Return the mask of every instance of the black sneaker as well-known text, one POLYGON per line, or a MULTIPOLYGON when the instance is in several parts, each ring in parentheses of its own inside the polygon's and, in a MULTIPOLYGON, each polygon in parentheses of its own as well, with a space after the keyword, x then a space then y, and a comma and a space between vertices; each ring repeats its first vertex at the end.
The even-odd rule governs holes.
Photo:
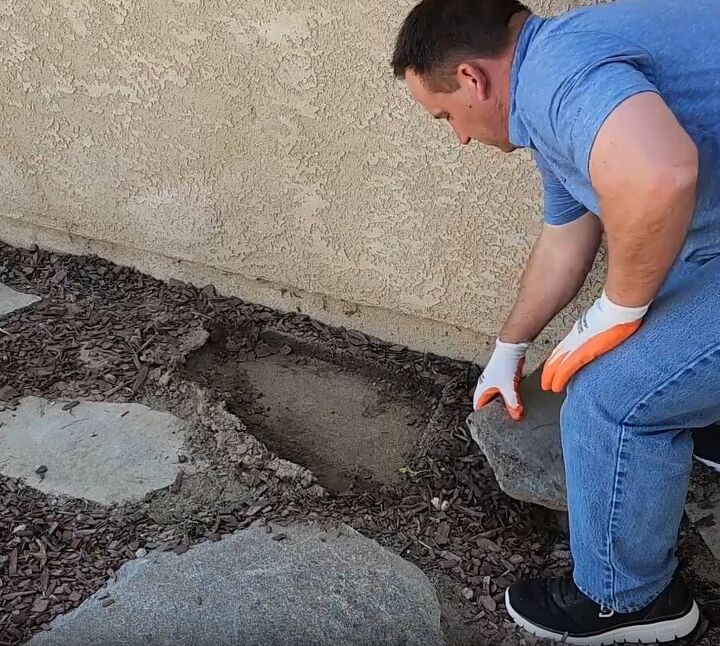
POLYGON ((694 455, 695 459, 720 473, 720 425, 716 424, 705 428, 693 430, 692 434, 694 442, 694 455))
POLYGON ((597 604, 582 593, 575 584, 571 575, 556 579, 519 581, 506 591, 505 599, 507 610, 514 621, 525 630, 541 638, 582 646, 596 646, 623 643, 645 643, 668 642, 689 635, 699 622, 699 608, 677 573, 663 593, 646 608, 632 613, 616 613, 597 604))

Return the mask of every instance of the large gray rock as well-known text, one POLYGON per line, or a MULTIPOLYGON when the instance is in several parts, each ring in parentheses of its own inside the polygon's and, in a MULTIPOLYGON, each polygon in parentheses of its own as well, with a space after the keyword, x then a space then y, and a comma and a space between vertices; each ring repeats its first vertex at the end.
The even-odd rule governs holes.
POLYGON ((39 296, 18 292, 0 283, 0 317, 4 316, 17 310, 21 309, 41 300, 39 296))
POLYGON ((510 419, 502 403, 498 400, 469 416, 468 423, 473 438, 485 454, 502 490, 512 497, 557 510, 566 510, 565 477, 559 427, 559 414, 564 396, 542 391, 540 387, 540 370, 523 380, 521 388, 525 409, 525 419, 519 423, 510 419))
POLYGON ((348 528, 328 533, 317 527, 293 526, 268 534, 256 526, 216 543, 203 543, 180 557, 172 553, 153 553, 147 558, 127 564, 119 570, 116 583, 112 583, 73 612, 54 621, 50 632, 39 634, 29 642, 33 646, 232 646, 439 646, 444 643, 440 626, 440 608, 432 585, 418 568, 348 528), (281 531, 287 538, 275 541, 281 531))
POLYGON ((177 457, 183 445, 185 422, 170 414, 156 411, 138 404, 119 404, 99 402, 82 402, 70 409, 65 402, 52 402, 38 397, 24 397, 17 408, 0 411, 0 473, 6 476, 25 479, 31 486, 49 493, 89 499, 108 504, 112 502, 142 498, 146 493, 173 484, 179 468, 177 457))
MULTIPOLYGON (((516 423, 510 419, 501 402, 497 401, 469 416, 468 423, 473 438, 487 457, 502 490, 512 497, 556 510, 566 510, 566 485, 559 426, 559 415, 564 396, 543 392, 540 387, 540 369, 520 383, 525 406, 525 420, 516 423)), ((687 516, 696 526, 703 539, 715 557, 720 558, 720 482, 715 478, 701 477, 704 467, 695 464, 690 498, 685 507, 687 516), (697 491, 703 491, 699 501, 697 491)))

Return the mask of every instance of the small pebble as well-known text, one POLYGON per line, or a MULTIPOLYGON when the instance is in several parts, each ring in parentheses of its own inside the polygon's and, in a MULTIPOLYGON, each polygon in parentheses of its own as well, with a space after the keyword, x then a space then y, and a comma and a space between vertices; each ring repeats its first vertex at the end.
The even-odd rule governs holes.
POLYGON ((474 594, 473 590, 470 588, 467 587, 463 588, 462 593, 463 597, 467 600, 471 600, 473 598, 474 594))
POLYGON ((105 598, 101 603, 102 608, 106 608, 114 604, 115 600, 111 598, 105 598))
POLYGON ((178 458, 178 462, 182 464, 182 463, 186 463, 188 459, 186 455, 179 455, 178 458))
POLYGON ((143 548, 139 548, 135 553, 135 557, 138 558, 142 558, 146 556, 147 554, 147 550, 143 548))
POLYGON ((45 465, 41 465, 36 468, 35 473, 39 475, 42 475, 48 472, 48 467, 45 465))

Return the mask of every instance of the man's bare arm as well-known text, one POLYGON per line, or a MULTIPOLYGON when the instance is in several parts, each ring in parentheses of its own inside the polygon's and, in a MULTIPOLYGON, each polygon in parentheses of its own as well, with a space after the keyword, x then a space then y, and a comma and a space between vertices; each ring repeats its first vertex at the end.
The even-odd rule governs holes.
POLYGON ((683 244, 694 209, 698 164, 696 147, 659 95, 644 92, 628 99, 615 110, 601 127, 591 152, 589 167, 591 181, 599 199, 600 214, 608 239, 608 270, 606 293, 610 300, 619 305, 629 307, 645 306, 652 301, 683 244))
POLYGON ((608 273, 603 294, 583 316, 581 325, 575 325, 555 349, 545 364, 541 380, 542 389, 561 392, 570 380, 582 367, 626 341, 639 329, 650 306, 684 242, 694 209, 698 167, 698 153, 695 145, 660 96, 651 91, 631 97, 614 110, 602 125, 594 140, 589 163, 590 178, 598 198, 600 215, 608 241, 608 273))
POLYGON ((595 215, 588 213, 569 224, 558 226, 545 225, 533 248, 529 261, 524 273, 519 294, 514 307, 499 335, 501 341, 509 343, 526 343, 535 339, 553 317, 565 307, 578 293, 584 282, 596 256, 602 235, 602 225, 595 215))
POLYGON ((589 213, 570 223, 561 226, 545 225, 533 248, 522 282, 516 303, 496 342, 496 348, 478 380, 473 399, 475 410, 481 408, 498 396, 502 398, 509 415, 513 420, 520 420, 525 413, 519 388, 527 345, 539 334, 546 325, 578 292, 591 268, 598 249, 602 234, 601 223, 597 217, 589 213))

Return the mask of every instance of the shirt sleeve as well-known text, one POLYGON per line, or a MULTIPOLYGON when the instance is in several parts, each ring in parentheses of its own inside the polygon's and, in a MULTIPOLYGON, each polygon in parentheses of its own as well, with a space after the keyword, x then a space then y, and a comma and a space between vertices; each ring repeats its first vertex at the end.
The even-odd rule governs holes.
POLYGON ((611 34, 588 32, 556 34, 535 45, 533 53, 523 63, 518 85, 522 100, 524 119, 541 143, 569 160, 589 182, 589 156, 596 137, 605 120, 621 103, 637 94, 645 92, 660 93, 652 80, 654 65, 652 58, 646 51, 611 34))
POLYGON ((546 223, 552 225, 562 225, 574 221, 588 210, 572 196, 551 169, 544 158, 537 151, 533 151, 533 159, 541 177, 544 207, 543 212, 543 218, 546 223))

